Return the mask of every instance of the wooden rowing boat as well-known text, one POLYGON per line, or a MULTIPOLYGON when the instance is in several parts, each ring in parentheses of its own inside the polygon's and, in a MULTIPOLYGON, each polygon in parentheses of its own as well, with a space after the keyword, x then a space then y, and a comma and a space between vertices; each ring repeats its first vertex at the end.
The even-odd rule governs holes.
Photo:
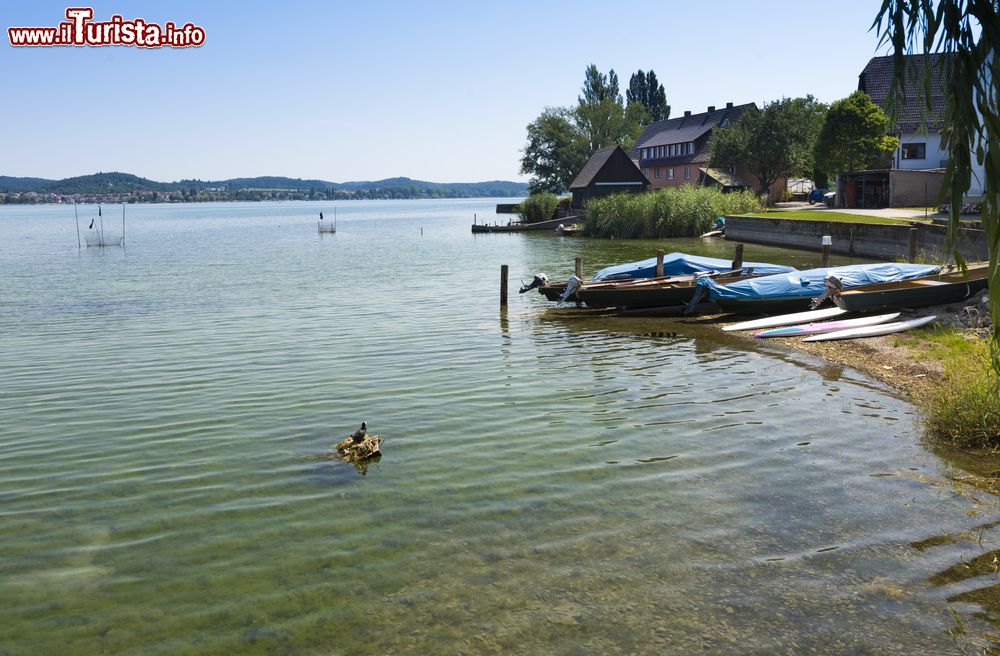
POLYGON ((960 302, 974 296, 988 286, 989 263, 969 265, 966 272, 953 269, 949 271, 909 280, 865 286, 840 291, 832 298, 839 308, 852 312, 869 312, 931 306, 960 302))

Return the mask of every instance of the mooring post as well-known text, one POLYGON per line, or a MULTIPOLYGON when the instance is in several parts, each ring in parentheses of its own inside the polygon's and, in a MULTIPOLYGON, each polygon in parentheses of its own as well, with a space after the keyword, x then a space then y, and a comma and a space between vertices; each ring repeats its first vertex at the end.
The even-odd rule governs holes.
POLYGON ((575 275, 582 279, 582 257, 575 257, 575 275))
POLYGON ((828 235, 824 235, 821 242, 822 248, 822 264, 821 266, 825 268, 830 266, 830 262, 832 245, 832 237, 828 235))
POLYGON ((664 259, 665 251, 661 249, 657 251, 656 267, 655 274, 656 277, 663 277, 664 273, 664 259))
POLYGON ((472 225, 476 225, 477 223, 477 215, 478 214, 474 213, 474 224, 472 225))
POLYGON ((738 243, 737 245, 736 243, 735 258, 732 264, 732 270, 742 270, 743 266, 743 260, 744 244, 738 243))
POLYGON ((908 249, 908 262, 912 263, 916 262, 919 231, 915 226, 910 228, 909 232, 908 249))
POLYGON ((500 292, 500 305, 502 308, 507 307, 508 303, 508 265, 504 264, 501 267, 500 292))

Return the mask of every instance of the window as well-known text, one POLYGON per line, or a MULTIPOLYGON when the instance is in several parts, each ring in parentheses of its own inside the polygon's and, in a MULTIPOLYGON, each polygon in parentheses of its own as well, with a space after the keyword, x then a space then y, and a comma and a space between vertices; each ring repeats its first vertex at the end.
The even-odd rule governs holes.
POLYGON ((688 154, 694 154, 694 142, 689 142, 688 145, 688 154))
POLYGON ((655 176, 656 178, 660 178, 661 176, 661 168, 657 167, 655 170, 655 176))
POLYGON ((919 159, 921 160, 926 158, 926 143, 909 143, 902 145, 902 159, 907 160, 915 160, 919 159))
POLYGON ((648 179, 650 175, 650 169, 648 168, 644 168, 643 171, 644 176, 648 177, 646 178, 648 179))
POLYGON ((691 176, 690 169, 690 167, 685 167, 684 172, 684 179, 686 180, 690 180, 691 176))
POLYGON ((674 179, 674 168, 670 168, 666 170, 668 171, 667 179, 672 180, 674 179))

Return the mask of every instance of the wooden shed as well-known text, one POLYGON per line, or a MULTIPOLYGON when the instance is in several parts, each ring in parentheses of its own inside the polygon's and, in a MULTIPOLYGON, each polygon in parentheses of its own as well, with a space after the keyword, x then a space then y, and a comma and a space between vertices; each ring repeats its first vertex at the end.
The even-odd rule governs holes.
POLYGON ((626 192, 633 193, 649 190, 650 182, 634 162, 619 145, 596 150, 570 186, 573 198, 571 207, 582 210, 591 198, 626 192))

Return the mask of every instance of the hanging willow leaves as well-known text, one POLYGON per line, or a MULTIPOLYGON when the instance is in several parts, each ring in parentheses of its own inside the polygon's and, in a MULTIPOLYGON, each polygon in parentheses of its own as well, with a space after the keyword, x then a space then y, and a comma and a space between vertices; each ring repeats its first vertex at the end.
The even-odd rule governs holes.
POLYGON ((907 73, 907 55, 923 55, 922 99, 930 107, 932 68, 929 64, 932 53, 948 53, 935 59, 935 65, 945 67, 940 72, 947 81, 943 136, 948 145, 949 158, 945 174, 945 186, 950 194, 949 251, 954 247, 964 195, 971 187, 974 160, 985 173, 981 181, 984 194, 981 204, 982 225, 988 241, 990 260, 989 288, 992 328, 991 356, 994 368, 1000 373, 1000 269, 997 264, 1000 247, 1000 92, 1000 2, 992 0, 884 0, 872 26, 881 36, 883 44, 891 44, 894 58, 894 75, 889 97, 891 109, 900 106, 904 91, 904 79, 907 73))

